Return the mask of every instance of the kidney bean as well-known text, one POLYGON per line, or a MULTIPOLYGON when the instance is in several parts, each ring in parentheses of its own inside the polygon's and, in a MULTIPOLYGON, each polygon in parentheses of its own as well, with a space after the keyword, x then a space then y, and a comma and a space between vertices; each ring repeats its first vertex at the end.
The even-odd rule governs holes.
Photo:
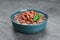
POLYGON ((20 16, 25 20, 27 20, 27 19, 24 15, 20 16))
POLYGON ((27 24, 31 24, 30 21, 26 21, 27 24))
POLYGON ((22 20, 18 22, 22 23, 25 23, 27 21, 24 20, 22 20))
POLYGON ((34 23, 35 22, 31 19, 29 19, 30 23, 34 23))

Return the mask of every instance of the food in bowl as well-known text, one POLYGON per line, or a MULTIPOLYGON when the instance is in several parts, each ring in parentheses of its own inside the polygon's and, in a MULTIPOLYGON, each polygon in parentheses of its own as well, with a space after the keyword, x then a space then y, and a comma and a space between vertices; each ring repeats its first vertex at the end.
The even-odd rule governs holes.
POLYGON ((29 11, 24 11, 15 15, 14 17, 14 21, 18 23, 19 24, 38 24, 44 21, 45 19, 46 21, 46 18, 44 14, 33 11, 35 10, 31 10, 29 11))

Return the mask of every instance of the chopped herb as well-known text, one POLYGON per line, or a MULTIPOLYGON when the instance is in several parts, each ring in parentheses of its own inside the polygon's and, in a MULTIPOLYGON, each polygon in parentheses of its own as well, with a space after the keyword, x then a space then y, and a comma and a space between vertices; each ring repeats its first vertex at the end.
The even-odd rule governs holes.
POLYGON ((34 21, 35 21, 39 20, 42 15, 41 13, 34 15, 33 20, 34 21))

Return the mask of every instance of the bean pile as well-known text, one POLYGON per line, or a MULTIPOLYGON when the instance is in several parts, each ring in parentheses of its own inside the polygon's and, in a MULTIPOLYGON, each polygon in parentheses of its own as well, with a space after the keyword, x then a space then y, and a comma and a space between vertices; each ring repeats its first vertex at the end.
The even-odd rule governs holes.
MULTIPOLYGON (((27 24, 36 24, 40 23, 46 19, 44 15, 42 15, 39 19, 39 20, 34 21, 34 17, 36 15, 40 13, 35 12, 32 10, 30 11, 26 11, 18 14, 14 16, 14 20, 16 21, 17 19, 19 23, 24 24, 24 23, 27 24)), ((36 20, 37 18, 38 17, 35 18, 36 20)))

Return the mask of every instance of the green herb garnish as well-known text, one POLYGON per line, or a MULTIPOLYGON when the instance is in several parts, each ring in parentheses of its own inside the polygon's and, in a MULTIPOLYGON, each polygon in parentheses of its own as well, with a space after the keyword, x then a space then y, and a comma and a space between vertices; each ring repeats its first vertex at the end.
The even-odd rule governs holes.
POLYGON ((43 14, 39 13, 35 15, 34 14, 33 21, 35 21, 39 20, 42 15, 43 14))

